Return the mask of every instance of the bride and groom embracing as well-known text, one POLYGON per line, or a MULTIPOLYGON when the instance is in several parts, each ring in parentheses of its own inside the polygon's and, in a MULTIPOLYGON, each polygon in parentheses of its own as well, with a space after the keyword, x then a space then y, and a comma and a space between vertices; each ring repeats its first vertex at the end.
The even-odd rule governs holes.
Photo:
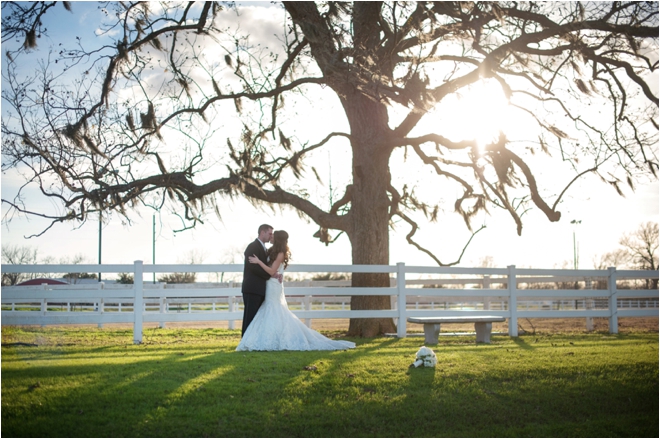
POLYGON ((247 247, 244 253, 245 257, 242 290, 244 309, 242 332, 242 338, 236 351, 269 351, 290 350, 295 351, 318 350, 340 350, 355 347, 355 343, 341 340, 332 340, 309 328, 300 321, 288 308, 283 289, 283 273, 287 266, 290 258, 290 252, 288 246, 288 233, 281 230, 274 232, 272 226, 265 224, 258 228, 258 238, 247 247), (271 248, 266 248, 266 243, 272 243, 271 248))

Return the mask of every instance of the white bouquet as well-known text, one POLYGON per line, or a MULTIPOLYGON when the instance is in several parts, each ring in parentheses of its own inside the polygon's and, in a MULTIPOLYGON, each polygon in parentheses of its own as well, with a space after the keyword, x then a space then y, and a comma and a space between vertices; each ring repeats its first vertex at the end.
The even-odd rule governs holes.
POLYGON ((429 348, 422 346, 419 350, 416 355, 416 361, 411 364, 410 367, 417 367, 421 366, 430 367, 434 367, 437 363, 437 358, 435 353, 429 348))

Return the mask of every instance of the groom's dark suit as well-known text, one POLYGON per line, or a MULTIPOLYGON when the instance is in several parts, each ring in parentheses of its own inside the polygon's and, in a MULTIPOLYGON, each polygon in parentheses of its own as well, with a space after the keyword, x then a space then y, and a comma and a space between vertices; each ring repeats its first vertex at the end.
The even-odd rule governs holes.
POLYGON ((263 245, 257 238, 256 240, 249 244, 244 253, 244 268, 242 288, 242 293, 244 305, 244 311, 242 329, 242 335, 243 335, 259 309, 265 298, 266 284, 267 280, 271 277, 259 264, 253 264, 249 262, 248 257, 254 255, 258 257, 264 264, 267 264, 267 255, 263 245))

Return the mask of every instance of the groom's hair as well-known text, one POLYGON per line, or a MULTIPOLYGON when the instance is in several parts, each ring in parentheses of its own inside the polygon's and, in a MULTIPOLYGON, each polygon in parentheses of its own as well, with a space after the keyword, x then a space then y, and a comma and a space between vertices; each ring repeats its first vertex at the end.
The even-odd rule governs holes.
POLYGON ((259 236, 263 231, 269 230, 274 228, 273 227, 267 224, 263 224, 259 226, 258 232, 259 236))

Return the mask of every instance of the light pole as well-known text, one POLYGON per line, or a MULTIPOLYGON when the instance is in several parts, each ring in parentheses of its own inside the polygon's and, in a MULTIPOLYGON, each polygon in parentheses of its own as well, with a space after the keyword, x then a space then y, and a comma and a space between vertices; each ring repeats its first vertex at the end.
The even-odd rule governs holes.
MULTIPOLYGON (((155 259, 156 255, 155 236, 155 214, 153 214, 152 219, 152 260, 154 265, 156 261, 155 259)), ((157 283, 156 282, 156 275, 154 270, 153 275, 153 284, 157 283)))
MULTIPOLYGON (((99 266, 101 265, 102 261, 102 216, 100 212, 99 213, 99 234, 98 255, 98 262, 99 266)), ((99 270, 98 277, 98 281, 101 282, 102 280, 101 276, 101 272, 99 270)))
POLYGON ((581 220, 572 220, 571 222, 574 226, 573 231, 573 242, 574 264, 574 269, 578 269, 579 262, 578 255, 578 251, 576 239, 576 226, 580 224, 581 224, 581 220))

